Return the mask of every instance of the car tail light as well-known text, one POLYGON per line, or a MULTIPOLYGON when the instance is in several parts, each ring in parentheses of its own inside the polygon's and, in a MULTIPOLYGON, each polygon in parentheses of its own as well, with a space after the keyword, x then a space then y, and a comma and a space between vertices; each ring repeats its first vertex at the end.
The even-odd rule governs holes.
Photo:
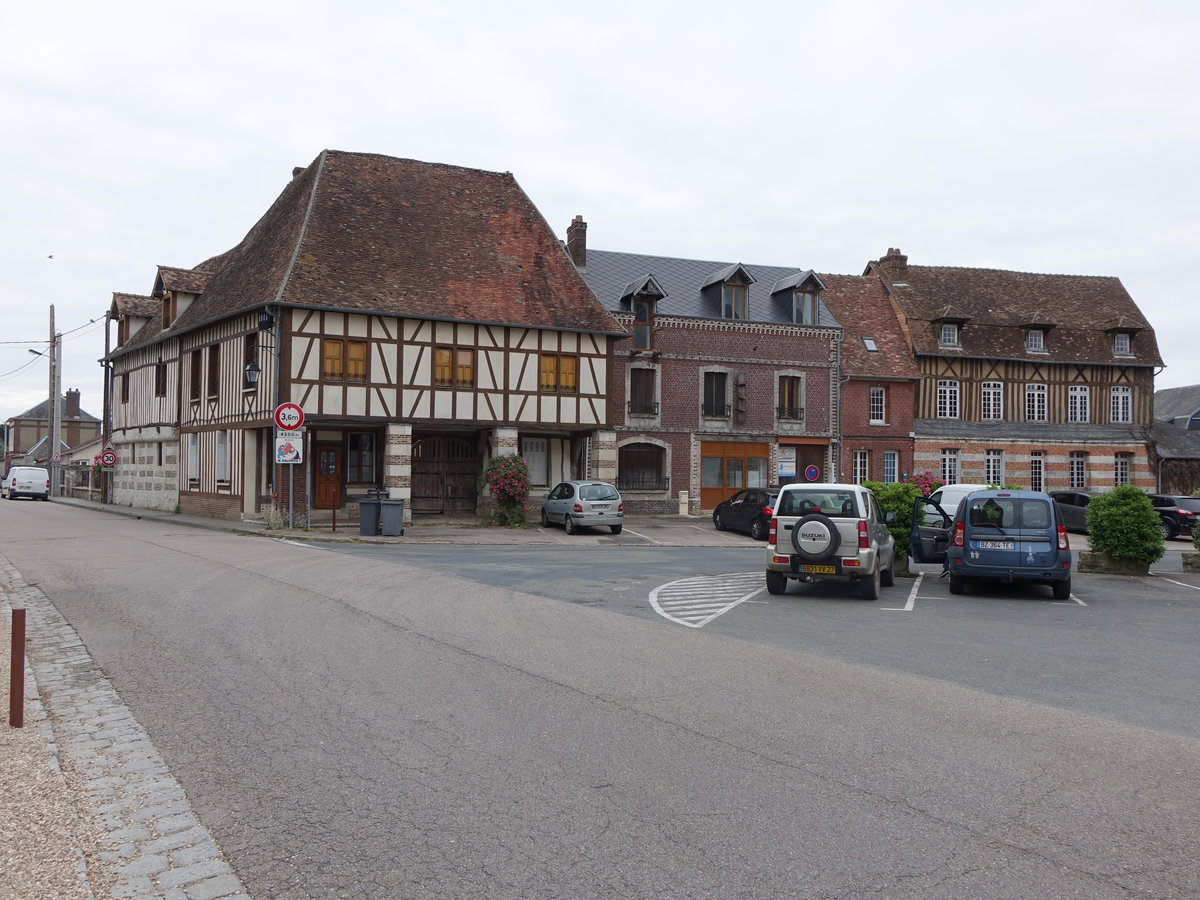
POLYGON ((769 527, 768 542, 769 544, 773 545, 777 544, 777 538, 778 522, 776 518, 772 516, 769 527))
POLYGON ((618 504, 618 512, 623 512, 623 502, 622 502, 618 504))
POLYGON ((1192 517, 1195 515, 1192 511, 1181 508, 1177 508, 1175 511, 1177 514, 1183 517, 1192 517))
POLYGON ((1069 549, 1069 541, 1067 531, 1065 525, 1059 524, 1057 528, 1058 549, 1063 550, 1069 549))
POLYGON ((773 515, 773 508, 766 506, 762 508, 761 512, 764 517, 771 518, 773 515))
POLYGON ((965 528, 964 523, 960 522, 955 525, 952 544, 957 547, 961 547, 965 546, 965 539, 964 534, 965 528))
POLYGON ((858 521, 858 545, 860 549, 864 549, 869 548, 869 536, 866 524, 863 520, 858 521))
POLYGON ((577 513, 581 513, 584 511, 582 505, 577 502, 573 506, 573 512, 577 513))

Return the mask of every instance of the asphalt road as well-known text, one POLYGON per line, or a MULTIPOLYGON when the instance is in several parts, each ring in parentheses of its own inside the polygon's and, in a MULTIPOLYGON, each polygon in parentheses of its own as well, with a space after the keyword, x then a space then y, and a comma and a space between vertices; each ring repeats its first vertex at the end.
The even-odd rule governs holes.
POLYGON ((894 588, 875 604, 797 593, 767 604, 748 599, 699 628, 660 615, 640 593, 661 561, 635 565, 624 549, 596 548, 617 574, 607 595, 574 571, 565 598, 533 588, 545 567, 524 548, 503 548, 515 587, 495 583, 502 564, 460 547, 476 569, 431 563, 432 547, 402 558, 344 554, 43 504, 0 505, 5 554, 59 607, 151 737, 247 887, 255 897, 1049 897, 1186 897, 1200 893, 1200 743, 1196 742, 1195 667, 1178 672, 1136 655, 1196 644, 1197 591, 1155 580, 1139 606, 1127 587, 1080 579, 1075 590, 1086 606, 1017 597, 949 597, 935 581, 912 593, 894 588), (1139 690, 1114 706, 1132 707, 1161 678, 1180 727, 1132 725, 1130 716, 988 689, 965 678, 973 660, 1014 654, 1014 634, 1048 640, 1008 666, 1016 671, 1052 649, 1059 664, 1085 671, 1081 658, 1107 646, 1111 665, 1092 672, 1098 695, 1119 696, 1134 682, 1139 690), (1080 651, 1078 637, 1092 629, 1094 650, 1080 651))

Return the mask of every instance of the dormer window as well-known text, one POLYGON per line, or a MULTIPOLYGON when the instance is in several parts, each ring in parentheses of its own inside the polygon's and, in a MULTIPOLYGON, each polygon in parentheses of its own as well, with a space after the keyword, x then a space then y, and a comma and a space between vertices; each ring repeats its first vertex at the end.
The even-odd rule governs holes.
POLYGON ((168 329, 176 317, 177 311, 176 298, 173 292, 168 291, 163 293, 162 300, 162 330, 168 329))
POLYGON ((1117 356, 1131 356, 1131 335, 1126 332, 1116 332, 1113 336, 1113 353, 1117 356))
POLYGON ((796 290, 793 295, 793 320, 794 324, 813 325, 817 324, 818 310, 816 293, 812 291, 796 290))
POLYGON ((722 302, 721 317, 725 319, 745 320, 747 316, 747 286, 727 283, 722 288, 722 302))
POLYGON ((644 296, 638 296, 632 301, 633 323, 633 348, 637 350, 651 350, 652 342, 654 307, 654 299, 644 296))
POLYGON ((941 324, 939 335, 939 345, 953 347, 959 345, 959 327, 957 323, 951 323, 945 322, 941 324))
POLYGON ((1045 332, 1040 329, 1029 329, 1026 335, 1026 350, 1033 352, 1045 352, 1045 332))

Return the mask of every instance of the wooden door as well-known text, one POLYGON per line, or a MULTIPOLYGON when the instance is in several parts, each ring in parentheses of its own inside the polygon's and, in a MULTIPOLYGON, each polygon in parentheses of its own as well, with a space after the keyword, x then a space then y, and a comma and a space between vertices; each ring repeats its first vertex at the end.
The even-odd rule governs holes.
POLYGON ((315 482, 315 500, 314 507, 320 509, 332 509, 341 507, 343 470, 342 461, 342 448, 340 444, 319 444, 316 449, 317 463, 315 482))
POLYGON ((416 441, 413 446, 412 465, 412 513, 473 515, 476 508, 476 485, 480 474, 474 444, 463 439, 445 436, 431 436, 416 441))

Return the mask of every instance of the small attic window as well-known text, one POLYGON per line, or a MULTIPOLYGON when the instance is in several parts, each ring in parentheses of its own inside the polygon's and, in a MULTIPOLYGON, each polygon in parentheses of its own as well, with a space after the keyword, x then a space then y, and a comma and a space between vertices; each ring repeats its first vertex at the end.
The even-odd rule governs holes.
POLYGON ((1117 332, 1113 334, 1113 353, 1117 356, 1131 356, 1131 335, 1126 332, 1117 332))
POLYGON ((727 283, 722 286, 722 310, 721 315, 723 319, 745 320, 747 316, 747 296, 748 290, 746 285, 727 283))
POLYGON ((959 325, 956 323, 945 322, 941 324, 939 334, 939 345, 946 347, 955 347, 959 345, 959 325))
POLYGON ((177 303, 175 293, 171 291, 164 291, 162 297, 162 330, 168 329, 177 316, 177 303))
POLYGON ((1032 328, 1027 331, 1026 338, 1026 350, 1034 352, 1045 352, 1045 333, 1042 329, 1032 328))
POLYGON ((816 291, 797 289, 793 295, 793 323, 805 325, 816 325, 818 320, 818 308, 817 295, 816 291))
POLYGON ((878 348, 876 342, 873 338, 864 336, 862 340, 865 347, 869 352, 878 352, 878 348))

